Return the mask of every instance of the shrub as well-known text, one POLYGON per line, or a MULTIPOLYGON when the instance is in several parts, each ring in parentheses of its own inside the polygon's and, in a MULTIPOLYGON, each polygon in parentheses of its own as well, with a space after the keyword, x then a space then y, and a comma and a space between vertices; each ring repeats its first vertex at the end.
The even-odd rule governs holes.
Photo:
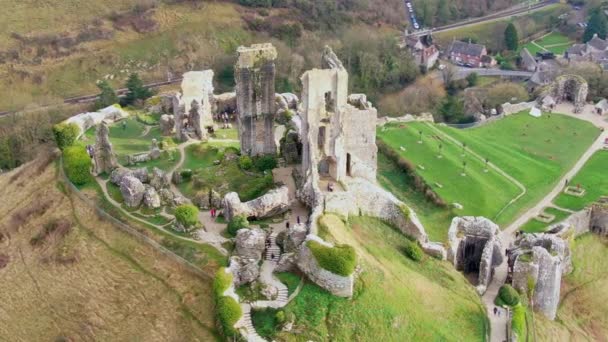
POLYGON ((178 206, 175 210, 175 217, 178 222, 187 227, 189 227, 197 225, 199 221, 198 218, 199 211, 197 207, 189 204, 187 204, 178 206))
POLYGON ((244 155, 239 157, 239 167, 244 170, 250 170, 253 166, 253 162, 252 160, 249 156, 245 155, 244 155))
POLYGON ((64 157, 64 166, 66 175, 71 182, 76 185, 83 185, 90 181, 91 179, 90 169, 92 164, 91 159, 83 146, 71 146, 64 149, 63 153, 64 157))
POLYGON ((163 137, 161 141, 160 142, 159 147, 164 150, 166 150, 177 146, 177 145, 171 137, 163 137))
POLYGON ((275 156, 269 155, 264 155, 266 156, 261 156, 255 159, 254 163, 257 170, 261 171, 265 171, 274 169, 277 165, 277 161, 275 156))
POLYGON ((193 171, 190 169, 184 169, 180 171, 180 176, 185 179, 187 180, 191 179, 192 175, 193 175, 193 171))
POLYGON ((404 248, 404 252, 406 256, 415 261, 419 261, 422 260, 423 256, 423 252, 422 250, 417 243, 417 242, 408 240, 404 248))
POLYGON ((79 133, 80 129, 75 123, 61 123, 53 126, 52 130, 54 135, 55 141, 58 147, 63 150, 67 147, 72 146, 76 139, 79 133))
POLYGON ((213 284, 213 289, 216 299, 223 296, 223 294, 230 286, 233 280, 232 274, 226 272, 226 268, 222 267, 216 273, 213 284))
POLYGON ((221 326, 223 332, 226 337, 230 337, 235 336, 237 332, 234 326, 239 319, 240 319, 242 315, 242 311, 240 305, 233 297, 223 296, 218 298, 216 310, 217 310, 218 319, 221 326))
POLYGON ((343 276, 348 276, 354 272, 356 265, 356 253, 353 247, 348 245, 336 245, 333 247, 328 247, 314 240, 307 241, 307 246, 310 250, 321 267, 333 273, 343 276))
POLYGON ((228 224, 227 231, 230 236, 236 236, 238 230, 249 227, 249 223, 246 217, 242 216, 235 216, 228 224))
POLYGON ((146 125, 156 125, 158 124, 160 119, 160 115, 156 114, 150 115, 152 114, 148 114, 138 113, 136 116, 137 121, 138 121, 146 125))
POLYGON ((520 297, 518 293, 511 285, 505 284, 499 290, 498 295, 495 302, 498 306, 502 304, 513 307, 520 303, 520 297))

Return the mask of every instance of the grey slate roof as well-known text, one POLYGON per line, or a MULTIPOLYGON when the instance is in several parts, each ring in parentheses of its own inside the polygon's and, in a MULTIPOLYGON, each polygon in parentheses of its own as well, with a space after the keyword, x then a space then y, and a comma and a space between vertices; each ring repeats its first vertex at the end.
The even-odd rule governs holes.
POLYGON ((598 50, 606 50, 608 47, 608 41, 604 40, 600 38, 596 35, 594 35, 594 36, 587 44, 594 48, 598 50))
POLYGON ((481 57, 486 46, 483 45, 465 42, 459 41, 453 41, 448 48, 448 54, 455 53, 471 56, 481 57))
POLYGON ((527 67, 536 67, 537 63, 535 58, 532 55, 527 48, 523 48, 521 52, 520 51, 520 55, 522 59, 522 64, 527 67))
POLYGON ((586 44, 575 44, 568 48, 567 51, 568 55, 581 55, 585 53, 586 51, 586 44))

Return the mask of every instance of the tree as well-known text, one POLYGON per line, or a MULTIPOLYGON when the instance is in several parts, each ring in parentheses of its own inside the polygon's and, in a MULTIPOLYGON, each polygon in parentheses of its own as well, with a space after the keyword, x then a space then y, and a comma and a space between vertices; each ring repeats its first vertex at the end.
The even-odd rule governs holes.
POLYGON ((505 44, 508 50, 514 51, 518 49, 518 43, 519 41, 517 29, 513 23, 509 23, 506 28, 504 34, 505 44))
POLYGON ((119 98, 114 90, 107 81, 103 80, 98 83, 97 85, 101 92, 98 99, 95 103, 95 109, 99 109, 103 108, 119 103, 119 98))
POLYGON ((452 123, 461 121, 465 117, 464 108, 464 104, 462 100, 455 96, 450 95, 446 99, 439 110, 439 114, 443 116, 444 120, 452 123))
POLYGON ((55 125, 54 125, 52 129, 56 144, 62 150, 68 147, 73 145, 77 138, 80 131, 79 126, 74 123, 60 123, 55 125))
POLYGON ((139 100, 144 100, 152 96, 152 92, 147 88, 144 85, 138 74, 134 73, 129 76, 129 77, 126 83, 126 87, 128 91, 124 99, 124 104, 128 105, 134 103, 139 100))
POLYGON ((475 72, 473 72, 468 75, 467 74, 466 80, 468 84, 469 87, 473 87, 477 85, 478 83, 478 74, 475 72))
POLYGON ((595 10, 592 14, 589 21, 584 33, 583 38, 583 42, 587 42, 592 39, 596 33, 600 38, 605 39, 607 35, 608 27, 608 22, 603 12, 599 10, 595 10))

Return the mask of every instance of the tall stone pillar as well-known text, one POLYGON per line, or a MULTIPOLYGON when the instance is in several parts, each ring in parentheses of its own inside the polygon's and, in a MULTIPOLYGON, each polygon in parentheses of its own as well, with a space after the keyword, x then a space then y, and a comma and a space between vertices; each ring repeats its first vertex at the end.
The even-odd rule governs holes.
POLYGON ((242 153, 252 156, 268 154, 276 154, 276 149, 273 130, 275 113, 275 61, 278 55, 272 44, 255 44, 250 47, 238 47, 238 59, 235 69, 237 108, 238 113, 237 120, 242 153))
POLYGON ((112 145, 109 139, 109 129, 106 123, 102 121, 101 123, 97 125, 96 132, 96 139, 93 156, 95 164, 94 167, 94 174, 98 175, 104 173, 110 174, 112 170, 118 167, 118 164, 116 156, 113 151, 112 145))

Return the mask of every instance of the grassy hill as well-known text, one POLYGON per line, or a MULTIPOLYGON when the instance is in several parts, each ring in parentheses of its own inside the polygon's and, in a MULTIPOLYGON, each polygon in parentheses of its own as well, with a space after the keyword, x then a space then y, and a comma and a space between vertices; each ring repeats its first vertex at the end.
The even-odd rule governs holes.
POLYGON ((335 216, 329 215, 323 218, 323 223, 329 227, 329 239, 354 246, 362 266, 362 272, 356 283, 356 291, 352 300, 334 297, 312 284, 306 283, 297 298, 285 308, 286 315, 295 314, 294 334, 279 333, 274 337, 279 341, 353 341, 481 341, 485 339, 486 325, 485 311, 478 296, 466 279, 449 264, 427 257, 418 263, 405 256, 403 249, 407 242, 403 235, 379 220, 365 217, 352 217, 346 225, 335 216))
POLYGON ((0 288, 2 303, 0 313, 0 336, 13 341, 74 340, 212 341, 219 339, 215 329, 213 303, 209 295, 211 288, 210 282, 192 274, 140 242, 98 218, 94 211, 76 199, 67 196, 57 178, 55 164, 39 159, 0 177, 3 199, 0 203, 0 288))

